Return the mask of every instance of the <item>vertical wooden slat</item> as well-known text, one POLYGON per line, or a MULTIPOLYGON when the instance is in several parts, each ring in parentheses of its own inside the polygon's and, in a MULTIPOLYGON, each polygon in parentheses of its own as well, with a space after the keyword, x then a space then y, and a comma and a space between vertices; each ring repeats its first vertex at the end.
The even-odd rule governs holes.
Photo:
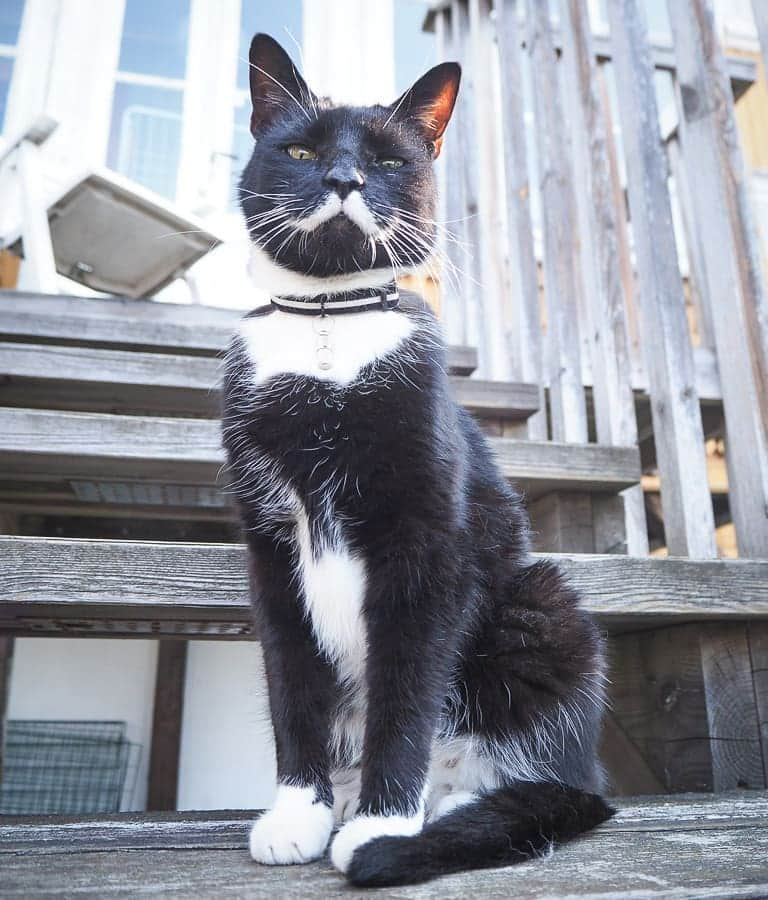
MULTIPOLYGON (((451 343, 468 344, 466 298, 467 288, 465 272, 469 262, 464 249, 466 237, 465 200, 464 202, 460 135, 457 128, 450 130, 439 159, 443 216, 446 224, 442 234, 441 247, 446 261, 442 267, 440 280, 441 308, 447 336, 451 343)), ((435 27, 438 45, 438 59, 451 61, 455 56, 452 14, 450 8, 446 7, 436 13, 435 27)))
POLYGON ((693 358, 677 257, 653 79, 653 70, 637 0, 609 0, 608 9, 627 167, 630 210, 637 262, 642 328, 649 377, 654 434, 660 473, 667 543, 671 554, 698 557, 715 557, 714 520, 708 486, 702 425, 695 382, 693 358))
POLYGON ((572 175, 562 139, 564 124, 560 100, 557 66, 547 2, 527 0, 528 43, 535 107, 539 186, 541 198, 544 240, 544 275, 547 316, 548 367, 553 438, 560 441, 587 442, 587 420, 580 357, 577 293, 579 289, 575 267, 579 237, 577 233, 572 192, 572 175))
POLYGON ((469 261, 467 302, 468 314, 471 318, 468 329, 470 340, 476 343, 478 351, 478 375, 491 377, 494 337, 490 332, 490 318, 488 314, 488 299, 484 288, 482 212, 480 202, 480 163, 476 118, 476 87, 473 67, 472 40, 470 32, 469 12, 466 0, 452 0, 451 17, 453 25, 454 51, 463 68, 462 86, 459 95, 457 118, 462 166, 462 173, 469 261))
POLYGON ((756 254, 747 204, 744 170, 736 130, 730 84, 715 33, 713 13, 706 0, 693 0, 668 3, 675 48, 683 160, 690 183, 696 223, 704 248, 703 265, 717 354, 727 433, 726 460, 728 466, 729 500, 741 556, 768 557, 768 374, 763 370, 766 354, 761 344, 760 319, 764 317, 765 303, 759 267, 750 261, 756 254))
POLYGON ((689 288, 697 319, 697 327, 701 345, 714 350, 714 329, 712 324, 704 262, 706 255, 700 232, 696 224, 696 215, 687 172, 681 157, 679 138, 675 137, 667 142, 667 152, 671 174, 676 186, 678 202, 682 218, 689 264, 689 288))
POLYGON ((0 636, 0 782, 2 782, 5 728, 10 690, 11 673, 14 647, 14 638, 9 636, 0 636))
POLYGON ((473 106, 473 85, 468 65, 468 14, 465 0, 451 0, 450 12, 453 58, 462 65, 462 81, 453 118, 454 140, 458 146, 457 156, 461 166, 458 176, 461 184, 460 195, 463 205, 459 217, 462 221, 467 248, 467 256, 464 265, 464 296, 467 340, 478 349, 478 372, 487 371, 488 355, 482 321, 483 316, 482 295, 479 289, 481 278, 479 200, 477 186, 477 162, 473 134, 472 114, 473 106))
POLYGON ((768 622, 755 622, 747 625, 747 638, 749 646, 753 685, 763 760, 763 767, 765 782, 768 786, 768 622))
POLYGON ((175 810, 177 801, 179 753, 181 742, 181 731, 187 651, 187 641, 159 640, 149 770, 147 810, 175 810))
POLYGON ((515 351, 519 361, 519 379, 539 385, 540 411, 527 420, 527 433, 531 440, 547 439, 547 424, 543 385, 541 315, 539 296, 538 268, 535 255, 530 196, 522 87, 521 42, 518 25, 518 0, 497 0, 495 5, 501 80, 502 121, 504 140, 505 183, 508 221, 510 233, 510 270, 512 286, 513 321, 517 336, 515 351))
POLYGON ((637 304, 637 287, 628 236, 628 226, 626 198, 621 179, 619 155, 614 128, 614 119, 606 75, 606 64, 601 64, 597 70, 597 79, 602 109, 606 124, 606 146, 614 209, 618 226, 616 233, 620 267, 625 301, 625 311, 628 336, 632 375, 644 384, 647 380, 641 344, 637 304))
POLYGON ((479 206, 481 242, 479 248, 482 275, 478 289, 483 294, 483 322, 488 358, 487 372, 491 378, 502 380, 511 378, 511 362, 508 349, 505 303, 506 286, 503 232, 502 205, 499 158, 501 147, 496 101, 496 81, 492 67, 495 52, 493 32, 490 20, 491 0, 468 0, 472 75, 474 86, 474 130, 473 139, 477 148, 479 206))
MULTIPOLYGON (((595 58, 588 12, 582 0, 561 0, 560 13, 565 81, 569 88, 574 160, 574 184, 577 203, 592 375, 593 397, 598 442, 618 445, 635 445, 638 439, 624 311, 625 306, 618 233, 620 225, 616 214, 608 159, 607 132, 597 83, 595 58)), ((645 555, 649 551, 642 489, 639 485, 623 493, 629 552, 635 555, 645 555)))

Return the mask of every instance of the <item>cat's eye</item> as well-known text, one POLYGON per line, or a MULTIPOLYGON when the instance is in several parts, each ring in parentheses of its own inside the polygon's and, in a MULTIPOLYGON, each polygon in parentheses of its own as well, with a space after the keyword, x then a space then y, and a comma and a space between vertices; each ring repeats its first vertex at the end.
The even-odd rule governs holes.
POLYGON ((285 149, 289 156, 295 160, 300 160, 300 161, 317 159, 317 153, 309 147, 298 144, 291 144, 285 149))
POLYGON ((398 169, 404 165, 404 160, 397 157, 383 157, 378 159, 378 163, 381 167, 389 169, 398 169))

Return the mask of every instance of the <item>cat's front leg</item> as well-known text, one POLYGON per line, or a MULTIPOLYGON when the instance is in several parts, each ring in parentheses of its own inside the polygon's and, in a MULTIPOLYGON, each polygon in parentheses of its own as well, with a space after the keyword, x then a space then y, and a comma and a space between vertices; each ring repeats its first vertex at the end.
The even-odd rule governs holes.
POLYGON ((417 585, 402 582, 399 591, 397 579, 388 579, 381 584, 380 595, 369 597, 366 602, 368 644, 366 666, 367 708, 360 797, 357 815, 341 827, 331 846, 331 860, 337 869, 346 873, 355 851, 365 843, 381 836, 411 836, 419 833, 424 825, 426 784, 431 746, 446 688, 447 673, 452 655, 452 638, 446 627, 444 613, 454 586, 443 582, 428 584, 423 580, 417 585))
POLYGON ((292 570, 290 557, 284 548, 275 545, 263 546, 254 538, 249 540, 254 602, 266 669, 276 747, 278 786, 274 805, 255 822, 250 833, 249 845, 252 858, 263 864, 292 864, 309 862, 324 855, 333 827, 333 796, 330 778, 329 742, 330 716, 335 694, 335 679, 329 663, 319 652, 303 611, 302 602, 292 570))

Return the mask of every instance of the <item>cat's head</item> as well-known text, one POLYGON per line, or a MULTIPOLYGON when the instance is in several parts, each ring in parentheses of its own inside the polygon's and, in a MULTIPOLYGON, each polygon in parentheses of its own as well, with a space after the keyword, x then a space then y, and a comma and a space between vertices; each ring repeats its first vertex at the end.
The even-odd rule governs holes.
POLYGON ((319 284, 327 282, 381 283, 397 271, 414 269, 429 256, 435 241, 435 179, 433 169, 456 98, 460 79, 460 66, 446 62, 431 69, 393 104, 364 107, 337 106, 313 94, 283 48, 266 34, 256 34, 250 48, 251 131, 256 141, 254 151, 240 181, 240 200, 252 241, 261 259, 274 271, 305 277, 319 284))

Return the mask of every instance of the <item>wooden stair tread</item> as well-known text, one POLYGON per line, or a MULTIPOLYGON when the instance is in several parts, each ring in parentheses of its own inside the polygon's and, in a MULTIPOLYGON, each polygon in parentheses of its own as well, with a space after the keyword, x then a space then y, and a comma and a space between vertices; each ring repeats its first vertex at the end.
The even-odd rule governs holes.
MULTIPOLYGON (((244 548, 238 544, 183 543, 0 536, 0 630, 28 634, 95 634, 115 636, 177 634, 200 636, 251 637, 244 548)), ((557 561, 584 598, 584 607, 594 613, 608 630, 623 631, 691 621, 768 619, 768 561, 666 559, 612 555, 544 555, 557 561)))
MULTIPOLYGON (((768 887, 768 792, 741 792, 737 794, 623 798, 614 801, 619 811, 613 819, 548 857, 509 868, 452 875, 423 886, 387 889, 386 896, 398 898, 509 898, 512 883, 515 897, 525 900, 543 897, 655 898, 766 897, 768 887)), ((182 888, 185 895, 231 894, 244 897, 351 897, 351 890, 325 860, 305 866, 270 867, 253 864, 247 853, 247 828, 255 813, 248 811, 119 814, 95 816, 25 818, 15 822, 0 819, 0 855, 7 892, 46 897, 66 886, 68 892, 103 897, 124 893, 175 894, 182 888)))
MULTIPOLYGON (((0 405, 91 411, 144 412, 171 415, 216 416, 218 412, 218 387, 222 361, 211 357, 64 345, 0 342, 0 405)), ((451 381, 457 401, 477 415, 516 421, 523 420, 538 410, 538 389, 533 384, 488 381, 453 375, 451 381)))
MULTIPOLYGON (((14 477, 59 480, 63 477, 92 481, 116 479, 209 487, 215 485, 225 457, 220 445, 220 426, 216 420, 133 416, 1 407, 0 412, 0 470, 14 477)), ((588 491, 618 491, 640 481, 638 449, 631 447, 542 443, 500 438, 489 439, 506 476, 520 486, 531 498, 556 489, 588 491)))
MULTIPOLYGON (((0 291, 0 340, 112 348, 126 348, 149 351, 217 356, 228 344, 237 323, 246 311, 187 304, 176 304, 120 298, 87 298, 8 291, 0 291)), ((477 368, 477 351, 471 347, 460 345, 449 347, 449 368, 455 375, 469 375, 477 368)))

